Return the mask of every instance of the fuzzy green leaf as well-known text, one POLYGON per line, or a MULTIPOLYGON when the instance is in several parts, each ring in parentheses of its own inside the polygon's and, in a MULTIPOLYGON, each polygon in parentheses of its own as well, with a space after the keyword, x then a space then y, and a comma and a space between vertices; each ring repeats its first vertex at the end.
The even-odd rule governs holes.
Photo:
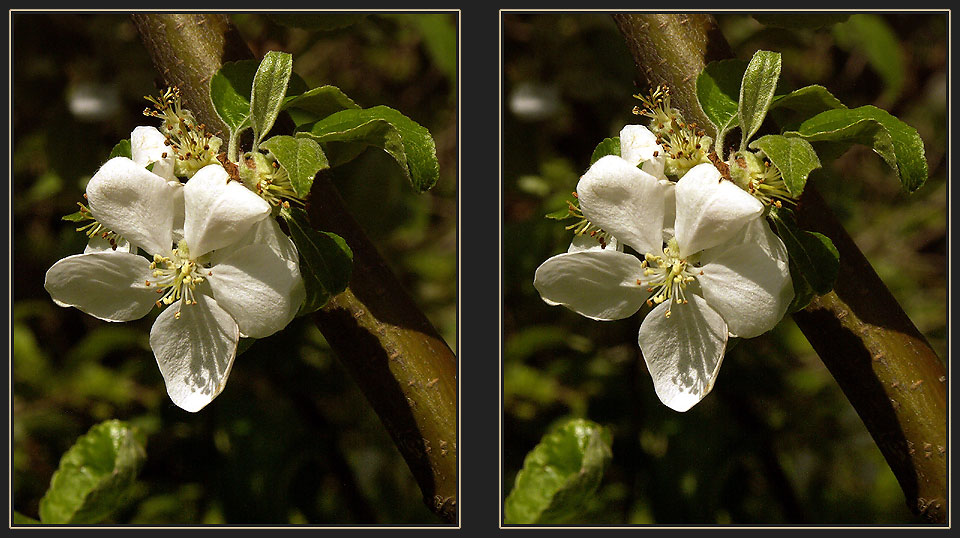
POLYGON ((272 127, 282 106, 292 72, 292 54, 275 51, 270 51, 264 57, 254 77, 250 103, 250 120, 254 135, 254 144, 258 144, 272 127))
POLYGON ((794 129, 802 122, 824 111, 847 107, 822 86, 816 85, 810 85, 791 92, 787 94, 775 96, 770 106, 769 113, 782 129, 794 129))
MULTIPOLYGON (((799 229, 791 211, 787 209, 771 208, 770 217, 773 221, 779 235, 787 249, 790 261, 795 264, 798 273, 809 285, 816 294, 822 295, 832 290, 839 271, 839 254, 831 240, 824 235, 799 229)), ((791 277, 796 278, 795 274, 791 270, 791 277)))
POLYGON ((795 197, 799 197, 803 190, 809 174, 815 169, 820 168, 821 164, 816 153, 810 143, 801 138, 787 137, 780 135, 769 135, 756 139, 749 147, 762 150, 773 164, 780 172, 788 191, 795 197))
POLYGON ((321 308, 334 296, 345 290, 349 282, 353 261, 353 252, 341 237, 333 233, 316 231, 309 222, 305 212, 297 207, 281 211, 291 233, 291 238, 297 246, 300 256, 300 269, 306 290, 306 299, 298 315, 309 314, 321 308))
POLYGON ((612 155, 621 156, 621 145, 619 137, 613 137, 611 138, 606 138, 597 145, 591 157, 590 165, 592 165, 601 158, 608 155, 612 155))
POLYGON ((95 523, 100 522, 121 506, 146 457, 143 436, 121 421, 111 420, 94 426, 73 445, 61 458, 59 467, 52 477, 50 486, 40 503, 39 511, 40 519, 44 524, 95 523))
POLYGON ((738 118, 742 133, 741 148, 745 148, 748 142, 762 124, 775 93, 781 70, 781 57, 779 53, 761 50, 756 52, 747 67, 741 83, 738 110, 738 118))
POLYGON ((224 63, 211 79, 210 86, 211 99, 217 114, 233 133, 249 126, 250 102, 253 80, 258 68, 258 63, 254 60, 242 60, 244 61, 228 62, 224 63))
POLYGON ((434 186, 439 178, 439 171, 435 143, 429 131, 401 113, 386 106, 378 106, 367 109, 349 109, 335 113, 309 126, 309 129, 297 133, 297 137, 306 136, 320 143, 340 142, 361 143, 378 147, 384 150, 400 165, 401 169, 416 191, 423 192, 434 186))
POLYGON ((298 138, 291 136, 275 136, 261 143, 262 148, 269 150, 289 175, 293 188, 299 197, 304 198, 309 193, 314 177, 318 171, 329 167, 329 163, 318 143, 308 138, 298 138))
POLYGON ((866 145, 883 158, 886 163, 897 171, 903 186, 908 192, 914 192, 924 184, 927 178, 928 170, 923 142, 916 130, 885 111, 876 107, 868 105, 853 109, 838 109, 825 111, 803 122, 797 130, 783 133, 787 136, 801 137, 811 142, 818 141, 826 141, 844 143, 857 143, 866 145))
POLYGON ((575 519, 582 513, 596 493, 606 467, 612 457, 610 432, 597 424, 583 419, 573 419, 544 436, 541 441, 525 458, 523 468, 517 475, 513 489, 504 502, 505 523, 511 524, 552 523, 565 523, 575 519))

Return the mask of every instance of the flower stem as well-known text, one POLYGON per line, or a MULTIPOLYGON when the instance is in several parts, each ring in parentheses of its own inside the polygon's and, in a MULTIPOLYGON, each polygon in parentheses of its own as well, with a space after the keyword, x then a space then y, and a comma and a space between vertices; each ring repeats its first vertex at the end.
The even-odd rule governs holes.
MULTIPOLYGON (((805 310, 792 315, 859 415, 902 486, 909 509, 929 522, 947 522, 946 429, 946 372, 943 364, 812 186, 808 183, 795 213, 801 226, 830 236, 840 253, 840 275, 832 292, 815 298, 805 310)), ((636 13, 613 15, 633 56, 639 73, 650 85, 663 84, 670 86, 675 105, 687 117, 694 118, 706 129, 711 129, 696 99, 696 75, 711 61, 730 57, 730 50, 711 15, 657 14, 636 13)))
MULTIPOLYGON (((333 185, 321 176, 314 181, 309 211, 313 225, 342 235, 354 252, 354 267, 349 287, 314 315, 313 319, 378 414, 420 486, 426 505, 447 523, 457 520, 457 371, 455 356, 400 284, 351 215, 333 185)), ((143 41, 165 81, 181 89, 183 101, 210 130, 223 138, 229 131, 213 110, 208 92, 210 79, 223 62, 254 57, 226 15, 138 13, 132 16, 143 41)))

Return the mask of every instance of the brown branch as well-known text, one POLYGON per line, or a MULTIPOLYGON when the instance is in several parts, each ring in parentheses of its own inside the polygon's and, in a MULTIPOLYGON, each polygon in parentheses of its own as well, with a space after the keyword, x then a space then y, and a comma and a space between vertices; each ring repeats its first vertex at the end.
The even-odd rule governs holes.
MULTIPOLYGON (((947 520, 946 433, 946 374, 944 365, 905 313, 813 187, 808 184, 798 206, 797 217, 802 227, 823 233, 832 239, 840 252, 840 275, 832 292, 816 298, 807 309, 792 316, 862 419, 900 483, 910 509, 927 521, 941 523, 947 520)), ((695 97, 696 76, 709 61, 730 56, 730 50, 711 15, 614 14, 614 18, 632 52, 639 75, 650 84, 668 84, 676 106, 707 129, 708 125, 695 97)))
MULTIPOLYGON (((424 501, 444 522, 456 521, 457 473, 457 402, 456 357, 405 291, 358 224, 354 221, 335 188, 323 174, 314 183, 308 209, 313 226, 342 235, 354 252, 354 266, 349 287, 313 316, 314 321, 372 405, 406 461, 424 494, 424 501)), ((225 139, 226 129, 214 111, 209 98, 209 80, 223 62, 254 57, 225 15, 189 14, 137 14, 132 16, 143 40, 166 84, 179 86, 186 106, 211 129, 225 139)))

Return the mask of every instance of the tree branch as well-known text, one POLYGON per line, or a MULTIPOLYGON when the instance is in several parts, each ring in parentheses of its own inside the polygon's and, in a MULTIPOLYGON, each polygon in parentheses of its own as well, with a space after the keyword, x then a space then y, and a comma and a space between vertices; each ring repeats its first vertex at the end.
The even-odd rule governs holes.
MULTIPOLYGON (((316 313, 312 318, 374 408, 408 464, 423 493, 425 502, 444 522, 456 521, 457 473, 457 402, 456 357, 400 284, 354 219, 326 175, 321 174, 314 182, 308 209, 313 226, 340 234, 354 251, 354 265, 349 287, 316 313)), ((167 84, 179 87, 186 106, 211 130, 223 138, 227 130, 214 111, 208 95, 210 79, 223 62, 254 57, 226 15, 190 14, 142 14, 132 17, 155 64, 167 84)))
MULTIPOLYGON (((946 523, 946 372, 943 364, 812 186, 808 183, 798 206, 797 217, 802 227, 823 233, 832 239, 840 253, 840 275, 832 292, 817 298, 804 310, 793 317, 862 419, 900 483, 910 509, 929 522, 946 523)), ((621 14, 613 16, 632 53, 639 74, 650 84, 668 84, 674 104, 706 130, 710 127, 695 97, 696 76, 710 61, 730 56, 730 49, 710 15, 621 14)))

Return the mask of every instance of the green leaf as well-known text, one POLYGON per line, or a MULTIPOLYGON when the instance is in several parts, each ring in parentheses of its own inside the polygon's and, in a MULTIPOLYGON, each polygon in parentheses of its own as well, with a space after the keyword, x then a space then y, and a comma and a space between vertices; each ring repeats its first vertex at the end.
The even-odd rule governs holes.
POLYGON ((307 91, 295 97, 287 98, 283 104, 282 109, 294 109, 309 112, 312 119, 307 120, 303 119, 299 121, 295 120, 298 124, 315 121, 326 117, 341 110, 361 108, 336 86, 324 85, 307 91))
POLYGON ((619 137, 613 137, 611 138, 607 138, 598 144, 591 157, 590 165, 592 165, 601 158, 608 155, 612 155, 621 156, 621 146, 619 137))
POLYGON ((541 441, 525 458, 523 468, 517 475, 513 489, 506 499, 504 505, 505 523, 511 524, 550 523, 564 523, 576 519, 594 496, 603 476, 604 470, 612 457, 611 446, 612 440, 609 431, 590 421, 582 419, 573 419, 543 437, 541 441))
POLYGON ((250 103, 250 120, 254 135, 254 146, 258 144, 272 127, 282 106, 292 72, 292 54, 275 51, 270 51, 264 57, 254 77, 250 103))
POLYGON ((23 514, 15 510, 13 512, 13 524, 40 524, 41 522, 37 520, 23 514))
POLYGON ((766 26, 791 29, 814 29, 839 23, 846 21, 850 16, 849 14, 815 13, 796 13, 782 14, 767 13, 763 14, 753 14, 752 17, 762 24, 766 26))
POLYGON ((738 124, 738 103, 742 78, 749 62, 738 59, 729 59, 713 62, 707 65, 697 78, 696 87, 697 97, 701 107, 707 117, 716 129, 719 138, 738 124))
POLYGON ((902 184, 908 192, 914 192, 924 184, 927 178, 928 171, 923 142, 916 130, 885 111, 873 106, 868 105, 853 109, 838 109, 825 111, 803 122, 797 130, 783 133, 787 136, 801 137, 811 142, 818 141, 827 141, 845 143, 857 143, 866 145, 883 158, 899 175, 902 184))
POLYGON ((329 168, 329 164, 322 150, 317 142, 308 138, 298 138, 291 136, 275 136, 263 142, 261 147, 270 151, 282 167, 287 171, 294 189, 299 197, 304 198, 309 193, 314 177, 319 170, 329 168))
POLYGON ((788 263, 795 295, 787 309, 787 313, 793 313, 803 309, 810 304, 815 295, 813 290, 802 275, 792 259, 788 263))
POLYGON ((214 108, 219 117, 230 129, 232 133, 238 132, 242 129, 249 126, 250 104, 250 98, 252 91, 253 80, 259 65, 254 59, 232 62, 227 62, 212 76, 210 84, 210 93, 214 108))
POLYGON ((125 139, 117 143, 111 151, 108 157, 108 160, 117 157, 121 157, 132 158, 132 154, 131 143, 130 139, 125 139))
POLYGON ((280 211, 288 225, 292 238, 298 249, 300 256, 300 270, 306 289, 306 299, 298 314, 304 315, 315 311, 324 306, 331 297, 345 290, 349 282, 353 260, 352 250, 340 236, 327 232, 319 232, 311 226, 305 212, 298 208, 280 211))
POLYGON ((44 524, 95 523, 102 521, 122 505, 146 457, 143 436, 121 421, 110 420, 94 426, 73 445, 61 458, 59 467, 52 477, 50 487, 40 502, 39 511, 40 519, 44 524))
POLYGON ((850 17, 848 21, 833 28, 833 35, 838 47, 851 52, 859 51, 865 56, 870 66, 883 80, 881 100, 890 103, 899 96, 904 86, 906 75, 903 50, 896 34, 883 17, 875 14, 858 14, 850 17))
POLYGON ((384 149, 400 166, 404 174, 418 192, 423 192, 434 186, 439 178, 439 168, 436 155, 435 143, 428 130, 394 109, 384 106, 378 106, 368 109, 352 109, 340 111, 311 125, 308 131, 297 132, 297 136, 307 136, 320 143, 339 142, 358 142, 384 149))
POLYGON ((760 127, 763 121, 775 93, 781 70, 781 57, 779 53, 761 50, 756 52, 747 67, 741 83, 738 108, 738 117, 742 132, 741 149, 746 148, 747 143, 760 127))
MULTIPOLYGON (((799 276, 804 279, 815 293, 822 295, 832 290, 839 270, 839 254, 831 240, 824 235, 799 229, 790 210, 772 208, 769 215, 775 224, 778 234, 786 246, 791 262, 795 264, 799 276)), ((795 277, 792 270, 790 276, 795 277)))
POLYGON ((328 31, 343 28, 353 24, 361 20, 368 15, 365 13, 338 13, 306 14, 298 13, 296 14, 271 14, 270 17, 276 22, 281 25, 290 27, 316 31, 328 31))
POLYGON ((809 174, 815 169, 820 168, 821 164, 816 153, 810 143, 801 138, 787 137, 780 135, 767 135, 756 140, 750 144, 751 148, 762 150, 773 164, 780 172, 787 189, 794 197, 798 197, 802 193, 809 174))
POLYGON ((847 107, 822 86, 812 85, 798 89, 785 95, 776 95, 770 106, 769 112, 780 127, 784 129, 794 129, 803 121, 823 111, 847 107))

